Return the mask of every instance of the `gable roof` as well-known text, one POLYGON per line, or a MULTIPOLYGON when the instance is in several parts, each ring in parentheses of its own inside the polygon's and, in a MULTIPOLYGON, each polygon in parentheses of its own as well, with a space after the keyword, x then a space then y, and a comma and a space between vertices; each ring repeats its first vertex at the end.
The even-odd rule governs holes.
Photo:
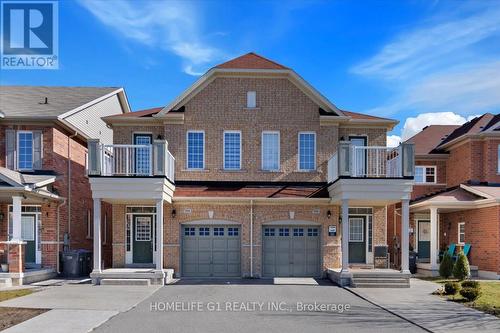
POLYGON ((430 154, 434 149, 438 145, 452 132, 456 129, 460 127, 459 125, 431 125, 427 126, 421 131, 405 141, 407 143, 413 143, 415 146, 415 155, 423 155, 430 154))
POLYGON ((214 68, 227 69, 290 69, 286 67, 262 56, 258 55, 253 52, 251 52, 246 54, 223 63, 216 66, 214 68))
POLYGON ((112 87, 61 87, 39 86, 0 86, 0 111, 5 119, 56 119, 66 113, 105 96, 122 91, 122 88, 112 87))
POLYGON ((106 119, 115 118, 143 118, 152 117, 163 109, 163 107, 154 107, 156 108, 152 108, 141 110, 131 112, 120 114, 104 117, 102 117, 106 119))

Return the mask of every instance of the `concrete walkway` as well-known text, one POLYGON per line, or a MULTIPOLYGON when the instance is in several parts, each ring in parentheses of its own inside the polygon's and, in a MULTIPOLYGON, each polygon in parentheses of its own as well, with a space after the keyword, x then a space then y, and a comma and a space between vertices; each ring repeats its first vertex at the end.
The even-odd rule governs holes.
POLYGON ((483 333, 492 332, 500 332, 500 319, 457 303, 451 302, 431 293, 435 291, 441 286, 437 283, 415 279, 411 279, 411 288, 407 289, 359 288, 347 288, 357 295, 427 330, 434 332, 470 332, 474 331, 483 333))
POLYGON ((104 323, 112 317, 118 314, 129 310, 153 294, 160 287, 132 286, 109 286, 75 285, 68 284, 63 286, 49 287, 44 290, 25 296, 1 302, 0 307, 42 308, 52 310, 3 331, 9 333, 34 332, 41 333, 48 332, 53 333, 64 332, 81 333, 88 332, 104 323))

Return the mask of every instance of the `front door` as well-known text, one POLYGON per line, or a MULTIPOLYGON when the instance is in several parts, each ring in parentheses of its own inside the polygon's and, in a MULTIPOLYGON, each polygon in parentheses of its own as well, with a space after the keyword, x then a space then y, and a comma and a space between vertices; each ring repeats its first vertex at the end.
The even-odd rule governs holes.
POLYGON ((430 259, 430 221, 418 221, 418 254, 419 260, 421 260, 425 261, 430 259))
POLYGON ((349 217, 349 263, 366 263, 366 238, 365 236, 366 232, 366 228, 365 217, 349 217))
POLYGON ((36 215, 24 215, 24 213, 21 217, 21 233, 22 239, 26 242, 25 251, 25 263, 36 263, 36 215))
POLYGON ((133 263, 143 264, 148 263, 153 263, 153 220, 152 216, 138 215, 134 215, 133 220, 133 263))

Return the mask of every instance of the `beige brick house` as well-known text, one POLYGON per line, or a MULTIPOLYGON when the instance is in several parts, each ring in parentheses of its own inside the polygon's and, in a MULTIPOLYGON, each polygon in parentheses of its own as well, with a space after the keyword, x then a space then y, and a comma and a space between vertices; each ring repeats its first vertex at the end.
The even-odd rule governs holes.
MULTIPOLYGON (((437 275, 440 258, 446 250, 456 256, 459 251, 463 250, 469 258, 473 275, 487 278, 500 279, 500 122, 500 116, 487 113, 473 119, 461 126, 453 126, 431 125, 407 141, 415 144, 415 182, 410 209, 410 245, 418 254, 417 272, 430 275, 437 275)), ((397 266, 399 262, 400 226, 400 205, 389 206, 388 237, 392 261, 397 266)))
MULTIPOLYGON (((225 277, 328 276, 342 283, 350 283, 356 268, 387 268, 386 206, 400 201, 406 209, 403 229, 408 227, 408 205, 413 182, 413 146, 409 144, 393 149, 386 148, 386 133, 398 123, 393 120, 340 110, 291 69, 250 52, 211 69, 167 106, 103 118, 114 131, 114 145, 104 145, 98 140, 89 141, 89 173, 95 209, 104 201, 113 205, 113 269, 104 270, 100 264, 100 214, 94 215, 94 271, 91 275, 96 283, 117 278, 138 278, 162 284, 171 274, 181 277, 225 277)), ((398 278, 407 277, 407 262, 401 273, 392 271, 398 278)))

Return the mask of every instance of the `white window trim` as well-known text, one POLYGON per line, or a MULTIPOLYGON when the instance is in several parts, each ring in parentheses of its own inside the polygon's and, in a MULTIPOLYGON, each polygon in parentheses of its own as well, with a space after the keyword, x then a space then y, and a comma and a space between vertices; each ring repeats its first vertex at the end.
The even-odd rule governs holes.
POLYGON ((256 91, 247 91, 247 97, 246 108, 253 109, 257 108, 257 99, 256 101, 257 96, 256 95, 256 91), (250 100, 250 95, 253 94, 254 100, 254 105, 252 106, 249 104, 250 100))
POLYGON ((297 170, 303 172, 312 172, 316 171, 317 165, 316 158, 317 160, 317 139, 316 132, 312 131, 300 131, 297 136, 297 142, 298 144, 297 149, 298 147, 297 154, 297 170), (311 169, 301 169, 300 166, 300 135, 302 134, 313 134, 314 136, 314 167, 311 169))
POLYGON ((280 142, 280 131, 262 131, 261 138, 261 169, 264 171, 279 172, 281 168, 280 157, 280 149, 281 151, 280 142), (266 134, 277 134, 278 136, 278 168, 276 169, 265 169, 264 166, 264 135, 266 134))
POLYGON ((461 236, 460 228, 462 224, 464 226, 464 230, 463 235, 465 240, 465 223, 466 222, 459 222, 457 226, 457 232, 458 236, 457 240, 457 244, 461 245, 465 245, 465 241, 464 242, 460 242, 460 234, 461 236))
POLYGON ((206 152, 205 147, 205 131, 203 130, 188 130, 186 133, 186 170, 204 170, 205 168, 205 156, 206 152), (203 135, 203 154, 202 167, 200 168, 190 168, 189 165, 189 141, 188 136, 189 138, 189 133, 202 133, 203 135))
POLYGON ((223 170, 235 171, 243 169, 242 168, 242 157, 243 153, 242 148, 242 135, 241 131, 237 130, 226 130, 224 131, 223 132, 223 147, 222 151, 223 157, 223 170), (226 133, 230 134, 231 133, 238 133, 240 138, 239 147, 240 154, 239 159, 239 168, 226 168, 225 165, 225 135, 226 133))
POLYGON ((34 145, 34 133, 33 131, 25 130, 18 130, 16 134, 16 155, 17 153, 16 164, 17 170, 22 171, 31 171, 35 169, 33 169, 34 159, 34 145), (20 134, 24 134, 22 133, 31 133, 32 137, 32 167, 30 168, 20 168, 19 164, 20 162, 20 134))
POLYGON ((416 185, 423 184, 437 184, 437 166, 427 165, 416 165, 415 168, 422 168, 424 169, 423 176, 423 182, 415 182, 416 185), (430 168, 434 169, 434 181, 432 182, 427 182, 426 175, 426 171, 429 167, 430 168))

